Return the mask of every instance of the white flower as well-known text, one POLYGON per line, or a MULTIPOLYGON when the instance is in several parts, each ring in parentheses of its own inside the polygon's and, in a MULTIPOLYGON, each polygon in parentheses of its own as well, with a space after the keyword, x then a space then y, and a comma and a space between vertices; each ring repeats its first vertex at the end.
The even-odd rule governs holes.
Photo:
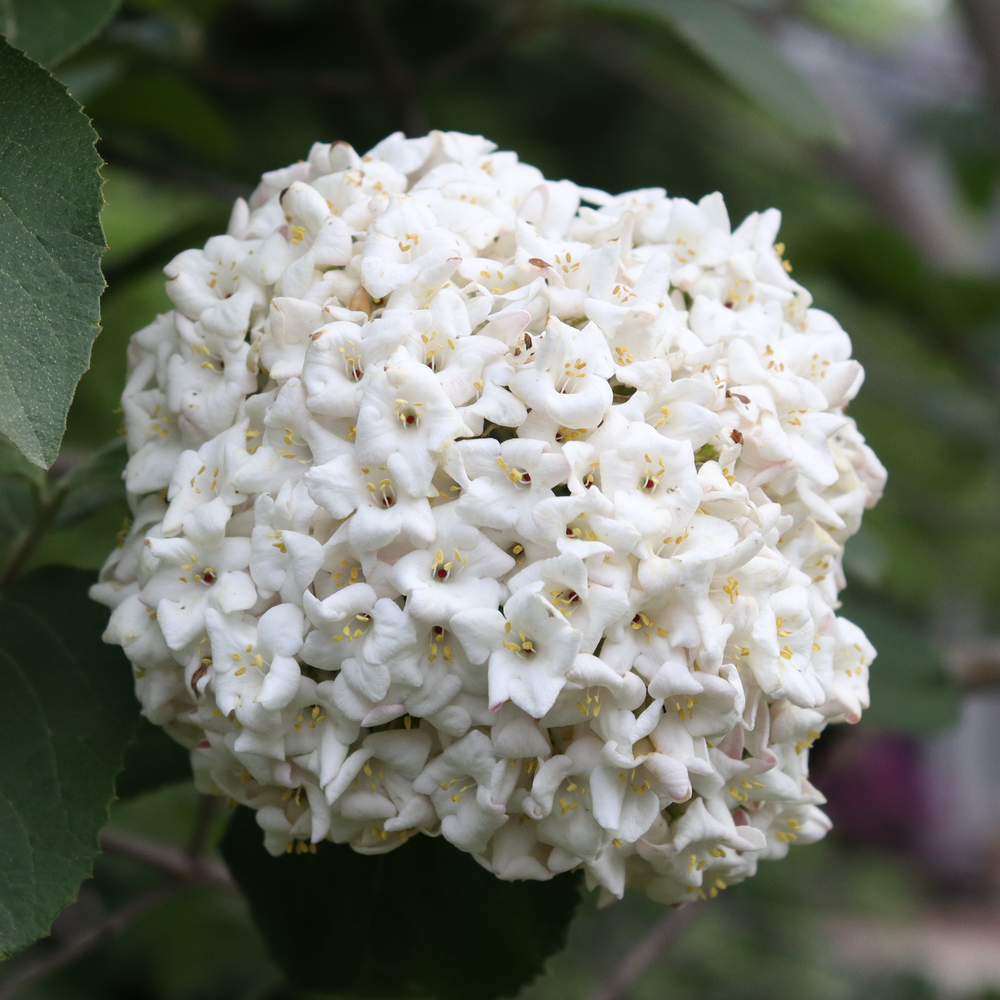
POLYGON ((321 466, 314 466, 305 475, 305 482, 313 499, 335 518, 346 521, 336 537, 342 535, 360 559, 387 546, 403 532, 411 545, 428 544, 435 539, 436 527, 428 499, 423 496, 412 496, 395 483, 387 468, 362 465, 353 455, 342 455, 321 466))
POLYGON ((537 410, 562 426, 585 429, 596 428, 612 405, 613 393, 607 378, 613 373, 604 339, 592 338, 605 349, 595 353, 581 333, 558 322, 547 329, 535 354, 532 368, 522 367, 510 380, 511 389, 531 410, 537 410))
POLYGON ((302 645, 303 619, 301 611, 293 604, 280 604, 263 613, 256 627, 222 615, 213 608, 206 611, 206 623, 211 641, 213 658, 211 669, 217 703, 224 714, 236 710, 239 717, 242 707, 258 703, 265 709, 282 709, 290 703, 298 689, 300 669, 295 657, 302 645))
POLYGON ((404 490, 414 496, 432 496, 436 493, 431 484, 440 458, 449 445, 466 429, 453 405, 428 367, 411 361, 405 349, 399 348, 386 363, 382 372, 377 373, 364 391, 357 424, 357 458, 363 463, 376 466, 384 465, 404 490))
POLYGON ((884 487, 886 473, 844 410, 864 379, 847 335, 786 272, 774 209, 732 226, 719 193, 692 203, 653 188, 613 195, 546 178, 481 137, 439 132, 415 140, 396 133, 361 157, 345 143, 314 145, 306 161, 266 174, 249 202, 236 202, 227 234, 176 257, 166 269, 174 308, 132 337, 123 406, 130 458, 125 479, 135 519, 91 593, 114 610, 104 638, 126 650, 145 715, 187 742, 198 788, 251 805, 274 855, 329 839, 368 854, 396 849, 415 834, 441 835, 503 879, 546 879, 582 865, 589 886, 618 897, 630 885, 671 906, 710 896, 755 873, 757 862, 822 837, 830 825, 808 776, 808 751, 830 721, 857 721, 868 702, 868 670, 876 653, 858 628, 837 616, 844 545, 884 487))
POLYGON ((204 545, 185 537, 166 539, 149 536, 145 539, 157 568, 138 593, 145 606, 156 611, 158 624, 169 647, 177 652, 188 646, 203 632, 206 608, 213 607, 226 614, 251 608, 258 602, 257 592, 246 570, 249 564, 250 544, 247 538, 223 538, 215 545, 204 545))
POLYGON ((543 583, 539 581, 521 588, 506 603, 502 613, 491 609, 475 609, 460 612, 453 617, 451 624, 473 662, 489 661, 489 707, 496 712, 508 699, 536 719, 544 716, 555 702, 579 651, 583 636, 542 593, 543 583))
POLYGON ((470 524, 502 530, 513 528, 518 535, 535 540, 539 534, 533 518, 533 511, 539 503, 553 497, 552 488, 565 480, 569 470, 567 459, 543 442, 529 439, 513 439, 501 442, 489 438, 456 442, 455 450, 460 457, 463 489, 456 507, 457 514, 470 524))
POLYGON ((251 536, 250 572, 261 598, 270 599, 277 591, 283 601, 299 605, 324 561, 323 545, 309 532, 317 507, 307 495, 302 481, 293 487, 287 480, 274 499, 267 493, 260 494, 254 506, 255 524, 251 536))
POLYGON ((507 590, 497 581, 514 566, 515 560, 496 546, 481 532, 458 517, 454 504, 440 506, 435 512, 436 529, 433 545, 426 549, 417 549, 400 558, 393 567, 389 579, 398 592, 406 597, 407 612, 414 620, 448 626, 456 614, 475 608, 495 608, 502 602, 507 590))

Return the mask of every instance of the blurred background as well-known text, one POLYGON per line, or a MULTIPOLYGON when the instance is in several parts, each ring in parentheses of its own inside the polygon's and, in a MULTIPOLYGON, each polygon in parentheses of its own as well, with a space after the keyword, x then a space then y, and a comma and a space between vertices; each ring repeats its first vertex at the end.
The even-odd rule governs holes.
MULTIPOLYGON (((816 1000, 1000 997, 1000 2, 995 0, 129 0, 96 40, 54 70, 94 120, 106 166, 103 330, 71 411, 61 465, 64 469, 115 438, 128 335, 169 307, 161 268, 178 252, 224 230, 233 197, 248 194, 261 172, 304 158, 313 141, 348 140, 361 152, 395 128, 417 135, 432 127, 482 133, 546 173, 615 192, 650 185, 693 199, 720 189, 735 223, 752 210, 777 205, 794 274, 851 334, 868 382, 850 411, 891 474, 885 498, 847 547, 845 615, 862 625, 880 652, 872 674, 872 708, 857 727, 831 727, 813 752, 814 781, 827 796, 836 831, 711 902, 694 905, 667 926, 660 908, 636 896, 601 912, 586 902, 571 930, 570 944, 523 1000, 642 998, 816 1000)), ((119 934, 16 994, 30 998, 293 999, 232 890, 203 886, 177 890, 123 922, 119 934)), ((215 837, 226 817, 201 814, 180 752, 147 726, 129 753, 113 829, 181 847, 195 833, 215 837)), ((158 876, 137 862, 107 855, 53 930, 56 944, 140 895, 158 876)), ((33 560, 97 568, 128 513, 122 496, 111 490, 95 514, 64 517, 33 560)), ((0 481, 0 544, 9 543, 25 523, 29 500, 15 480, 0 481)), ((46 958, 46 942, 0 968, 0 997, 12 996, 17 968, 46 958)))

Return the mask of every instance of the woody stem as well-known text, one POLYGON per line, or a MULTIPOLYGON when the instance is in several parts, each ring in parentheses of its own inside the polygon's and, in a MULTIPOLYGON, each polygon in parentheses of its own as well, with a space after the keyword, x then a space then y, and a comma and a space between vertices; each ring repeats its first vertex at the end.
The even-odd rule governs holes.
POLYGON ((32 521, 18 536, 10 547, 0 575, 0 593, 6 590, 18 578, 33 552, 53 525, 66 494, 66 490, 57 487, 50 492, 46 490, 39 495, 32 521))

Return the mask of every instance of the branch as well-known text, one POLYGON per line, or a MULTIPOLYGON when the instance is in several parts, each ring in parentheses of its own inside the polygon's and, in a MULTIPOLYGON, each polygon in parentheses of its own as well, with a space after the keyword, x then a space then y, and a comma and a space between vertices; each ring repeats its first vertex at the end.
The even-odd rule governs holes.
POLYGON ((66 495, 65 489, 55 488, 51 490, 45 485, 38 496, 31 524, 24 528, 11 546, 4 564, 0 572, 0 594, 16 581, 33 553, 55 522, 60 507, 66 495))
POLYGON ((218 814, 221 804, 221 800, 218 796, 199 794, 195 823, 186 850, 187 855, 192 858, 201 858, 204 852, 213 821, 218 814))
POLYGON ((649 965, 664 954, 683 932, 693 915, 694 903, 681 909, 669 910, 655 922, 647 933, 624 957, 590 995, 588 1000, 617 1000, 627 994, 631 986, 649 965))
POLYGON ((70 929, 65 939, 59 941, 58 928, 65 915, 70 914, 84 903, 85 897, 64 911, 55 925, 53 936, 37 943, 25 957, 26 961, 0 984, 0 1000, 7 1000, 33 984, 51 975, 121 931, 143 914, 186 887, 203 885, 234 890, 235 884, 225 866, 202 857, 202 852, 216 808, 216 800, 201 796, 198 814, 187 851, 134 836, 112 829, 106 829, 100 833, 100 845, 104 853, 141 863, 168 875, 166 881, 138 895, 112 913, 93 918, 88 914, 86 918, 75 922, 78 930, 70 929))
POLYGON ((61 969, 109 937, 119 932, 148 910, 159 904, 179 890, 181 884, 168 882, 157 886, 137 896, 118 909, 98 920, 63 943, 50 948, 33 961, 28 963, 0 984, 0 1000, 8 1000, 28 987, 61 969))
POLYGON ((231 889, 236 887, 225 866, 177 848, 130 835, 114 829, 105 829, 100 836, 101 850, 107 854, 132 860, 156 869, 169 876, 178 885, 199 884, 231 889))

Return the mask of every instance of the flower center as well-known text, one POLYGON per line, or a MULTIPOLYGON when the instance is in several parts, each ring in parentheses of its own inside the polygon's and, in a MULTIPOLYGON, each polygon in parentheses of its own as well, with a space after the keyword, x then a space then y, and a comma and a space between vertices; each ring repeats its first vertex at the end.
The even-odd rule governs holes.
MULTIPOLYGON (((537 651, 533 641, 523 630, 518 632, 520 643, 515 642, 508 640, 504 640, 504 646, 512 652, 523 654, 530 659, 537 651)), ((509 621, 506 626, 506 630, 509 634, 511 630, 511 625, 509 621)))
POLYGON ((578 440, 583 434, 587 433, 586 429, 575 429, 567 427, 559 427, 555 435, 556 442, 561 444, 567 441, 573 441, 578 440))
POLYGON ((520 486, 531 484, 531 479, 530 474, 525 470, 509 466, 503 458, 498 456, 497 461, 498 465, 504 472, 509 480, 516 485, 520 486))
POLYGON ((578 378, 584 378, 586 374, 585 370, 587 362, 578 357, 575 362, 565 362, 563 372, 556 382, 559 392, 564 394, 573 391, 573 379, 578 378))
MULTIPOLYGON (((150 416, 151 420, 150 429, 161 438, 167 437, 169 433, 170 414, 160 415, 160 406, 157 405, 150 416)), ((125 427, 123 422, 122 427, 125 427)))
MULTIPOLYGON (((339 350, 344 356, 345 366, 348 377, 353 378, 354 381, 359 382, 363 376, 364 372, 363 366, 361 361, 360 354, 353 356, 347 353, 344 347, 340 347, 339 350)), ((354 342, 348 341, 347 346, 354 348, 354 342)))
POLYGON ((555 607, 562 612, 565 617, 570 617, 573 613, 573 605, 579 602, 580 598, 578 594, 574 590, 566 589, 557 589, 550 590, 550 596, 555 607))
POLYGON ((661 627, 657 627, 654 619, 640 612, 635 615, 631 623, 631 628, 637 631, 641 631, 647 643, 651 642, 651 633, 654 629, 659 637, 666 638, 669 633, 661 627))
POLYGON ((403 399, 397 399, 396 415, 405 428, 414 428, 419 426, 420 416, 419 409, 423 404, 419 402, 412 404, 403 399))
POLYGON ((440 582, 445 582, 450 578, 452 571, 455 567, 464 565, 467 561, 467 557, 463 557, 457 548, 454 552, 454 559, 446 562, 444 555, 442 550, 438 550, 435 555, 435 559, 431 567, 431 574, 432 578, 440 582))
MULTIPOLYGON (((448 356, 446 352, 458 350, 453 339, 447 338, 446 345, 439 342, 435 344, 431 347, 427 347, 425 351, 425 364, 431 371, 436 373, 446 366, 448 356)), ((421 338, 424 344, 429 344, 430 338, 428 335, 422 333, 421 338)))
POLYGON ((635 359, 632 353, 627 346, 620 346, 615 348, 615 356, 614 360, 617 365, 623 367, 632 364, 635 359))
POLYGON ((338 571, 331 574, 333 580, 336 586, 340 587, 357 583, 360 572, 360 564, 354 560, 354 565, 352 565, 352 560, 344 559, 340 563, 338 571))
POLYGON ((393 507, 396 503, 396 499, 393 488, 391 479, 384 479, 379 482, 377 487, 371 482, 366 484, 368 491, 373 494, 373 500, 380 506, 385 509, 393 507))
POLYGON ((433 662, 437 657, 440 649, 443 659, 447 662, 453 662, 451 646, 444 642, 445 636, 445 629, 440 626, 434 626, 431 631, 430 638, 428 659, 433 662))
MULTIPOLYGON (((596 541, 598 537, 595 531, 590 528, 585 519, 575 527, 572 523, 567 524, 565 530, 566 537, 580 540, 591 541, 596 541)), ((582 514, 577 517, 583 519, 586 516, 582 514)))
POLYGON ((698 698, 689 696, 685 698, 674 698, 673 701, 679 717, 682 721, 693 719, 693 710, 698 702, 698 698))
POLYGON ((683 533, 676 536, 670 536, 663 539, 658 551, 657 554, 662 556, 663 548, 668 545, 678 545, 684 542, 688 537, 690 533, 690 529, 686 529, 683 533))
POLYGON ((649 455, 645 454, 644 456, 647 466, 640 479, 639 484, 639 489, 646 493, 652 493, 656 488, 665 470, 662 458, 659 461, 658 469, 652 469, 653 461, 649 455))
POLYGON ((667 422, 669 419, 671 411, 666 405, 660 407, 658 412, 662 415, 658 421, 654 424, 654 428, 658 428, 667 422))
POLYGON ((366 632, 373 619, 371 615, 367 613, 359 613, 354 616, 360 626, 345 625, 341 632, 332 637, 334 642, 346 640, 350 642, 361 638, 366 632))
POLYGON ((440 781, 440 788, 446 792, 450 791, 459 781, 466 782, 461 787, 451 792, 450 797, 451 801, 457 803, 461 801, 464 793, 477 787, 477 782, 472 778, 468 776, 460 778, 454 778, 448 782, 440 781))

